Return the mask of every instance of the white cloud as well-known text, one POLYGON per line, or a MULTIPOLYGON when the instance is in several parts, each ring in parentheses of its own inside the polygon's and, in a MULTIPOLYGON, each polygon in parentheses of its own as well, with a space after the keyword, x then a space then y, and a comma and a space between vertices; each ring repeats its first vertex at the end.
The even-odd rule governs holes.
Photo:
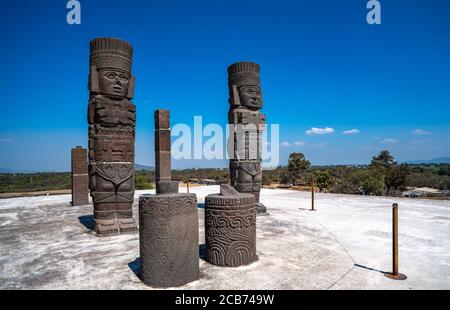
POLYGON ((411 134, 416 135, 430 135, 431 133, 431 132, 421 129, 416 129, 412 131, 411 134))
POLYGON ((381 141, 384 144, 394 144, 398 143, 398 140, 392 138, 388 138, 381 141))
POLYGON ((293 145, 298 146, 304 146, 308 143, 301 141, 297 141, 293 143, 295 144, 293 145))
POLYGON ((342 134, 347 135, 352 135, 359 134, 360 132, 360 130, 356 129, 350 129, 352 130, 343 131, 342 134))
POLYGON ((325 147, 326 145, 327 144, 323 142, 319 142, 321 143, 318 143, 311 145, 311 148, 316 148, 325 147))
POLYGON ((5 143, 13 142, 13 139, 11 138, 2 138, 1 140, 0 138, 0 142, 5 143))
POLYGON ((334 129, 329 127, 323 128, 314 128, 314 127, 309 130, 308 130, 304 133, 309 136, 315 135, 319 135, 330 134, 334 133, 336 131, 334 129))
POLYGON ((293 145, 289 142, 285 141, 284 140, 281 144, 282 147, 290 147, 293 145))

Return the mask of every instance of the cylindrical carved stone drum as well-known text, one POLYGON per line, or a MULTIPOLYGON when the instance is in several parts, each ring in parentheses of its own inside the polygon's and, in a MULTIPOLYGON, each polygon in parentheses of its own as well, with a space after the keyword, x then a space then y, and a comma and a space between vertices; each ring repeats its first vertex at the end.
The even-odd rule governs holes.
POLYGON ((161 194, 159 195, 146 195, 140 196, 139 205, 139 217, 141 280, 147 285, 159 287, 173 287, 180 286, 199 279, 199 252, 198 219, 197 199, 195 194, 161 194))
POLYGON ((234 196, 225 196, 214 194, 206 197, 205 204, 205 225, 206 251, 206 260, 210 263, 219 266, 232 267, 236 267, 250 264, 257 261, 256 248, 256 213, 255 196, 250 194, 241 194, 234 196))

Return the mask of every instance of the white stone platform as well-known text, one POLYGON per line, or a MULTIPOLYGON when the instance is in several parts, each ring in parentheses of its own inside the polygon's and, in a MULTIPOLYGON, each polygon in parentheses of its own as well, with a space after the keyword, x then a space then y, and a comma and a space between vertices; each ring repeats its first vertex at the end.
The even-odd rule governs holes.
MULTIPOLYGON (((232 269, 215 267, 200 259, 201 279, 180 289, 441 289, 450 289, 450 201, 414 200, 327 194, 316 194, 316 212, 310 212, 310 193, 285 190, 262 190, 262 201, 268 208, 270 215, 257 218, 257 251, 259 261, 249 266, 232 269), (381 273, 391 271, 391 207, 394 202, 400 203, 399 219, 400 271, 408 276, 407 281, 391 281, 381 273)), ((70 207, 71 195, 61 196, 21 198, 0 200, 0 289, 150 289, 141 282, 133 271, 137 266, 136 260, 140 254, 138 233, 126 235, 99 238, 90 229, 92 222, 92 206, 70 207)), ((219 192, 218 186, 192 188, 201 204, 207 194, 219 192)), ((204 244, 203 221, 203 210, 199 208, 200 244, 204 244)), ((153 191, 139 191, 135 198, 141 194, 153 191)), ((137 203, 133 212, 137 218, 137 203)))

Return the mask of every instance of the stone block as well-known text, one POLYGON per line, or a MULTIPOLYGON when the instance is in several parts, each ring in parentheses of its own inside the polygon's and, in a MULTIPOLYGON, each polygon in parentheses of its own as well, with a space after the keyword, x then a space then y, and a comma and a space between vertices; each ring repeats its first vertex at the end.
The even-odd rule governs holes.
POLYGON ((155 114, 155 128, 156 130, 161 129, 170 129, 170 111, 166 110, 163 110, 159 109, 161 110, 156 110, 154 116, 155 114))

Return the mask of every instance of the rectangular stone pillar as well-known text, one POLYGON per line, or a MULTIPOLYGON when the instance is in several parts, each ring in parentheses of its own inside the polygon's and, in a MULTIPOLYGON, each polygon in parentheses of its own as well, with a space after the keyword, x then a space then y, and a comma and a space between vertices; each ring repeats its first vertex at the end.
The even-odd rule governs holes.
POLYGON ((71 150, 72 174, 72 206, 78 206, 85 205, 89 204, 88 179, 89 178, 88 171, 87 154, 87 150, 79 146, 71 150))
POLYGON ((178 194, 178 182, 171 181, 170 111, 158 109, 155 113, 155 167, 156 195, 142 195, 139 199, 139 224, 140 246, 140 278, 146 285, 167 288, 181 286, 199 279, 199 250, 198 219, 197 198, 195 194, 178 194))
POLYGON ((162 183, 171 182, 171 155, 170 148, 171 150, 170 127, 170 111, 164 110, 156 110, 155 113, 155 169, 156 187, 157 193, 160 193, 161 185, 162 183))

